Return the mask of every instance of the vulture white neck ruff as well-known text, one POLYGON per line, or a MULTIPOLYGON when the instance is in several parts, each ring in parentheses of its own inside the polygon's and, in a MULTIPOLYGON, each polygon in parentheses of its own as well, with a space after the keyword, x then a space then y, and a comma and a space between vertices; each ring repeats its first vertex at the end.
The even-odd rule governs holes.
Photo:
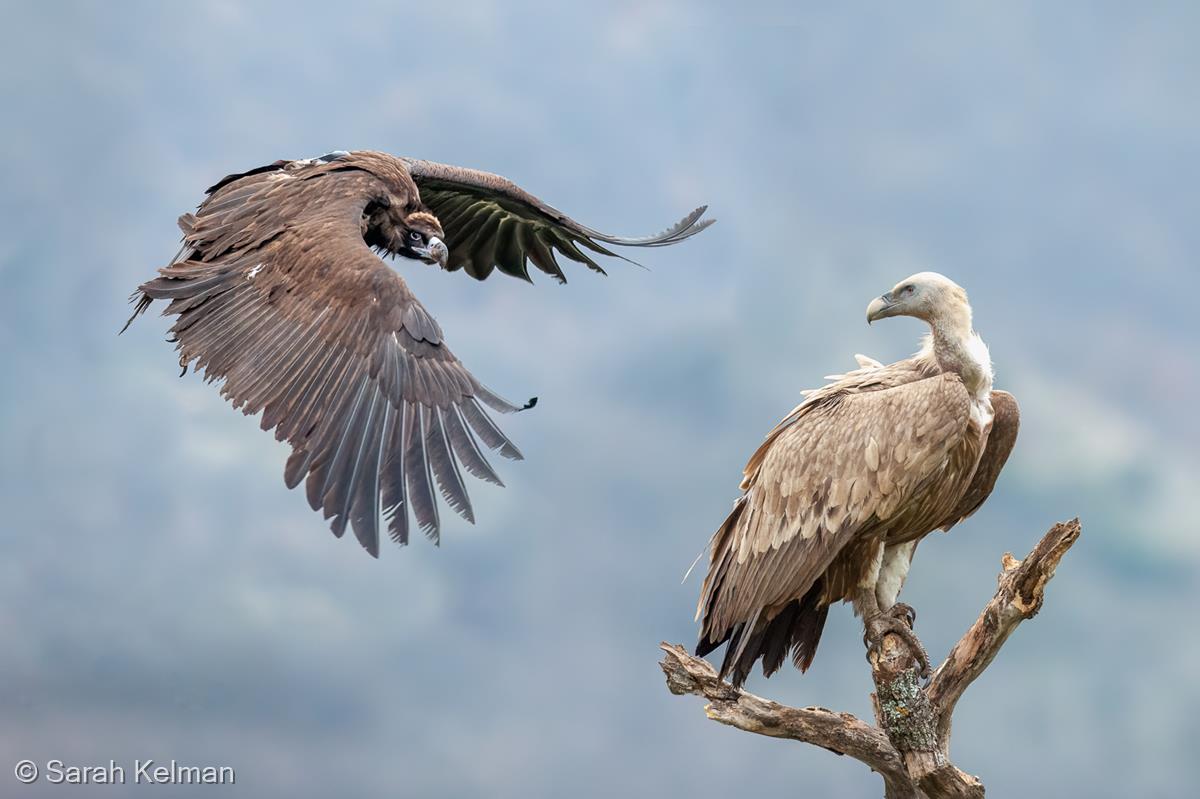
POLYGON ((934 326, 933 333, 924 340, 923 353, 934 358, 942 368, 958 373, 973 399, 971 413, 973 418, 983 426, 992 420, 990 397, 993 383, 993 369, 988 347, 979 335, 969 327, 957 330, 949 330, 944 326, 934 326))
POLYGON ((988 347, 979 335, 973 331, 960 343, 971 364, 972 382, 968 382, 968 372, 962 373, 965 385, 972 393, 971 416, 979 425, 981 431, 987 431, 990 427, 994 414, 990 398, 993 382, 993 370, 988 347))

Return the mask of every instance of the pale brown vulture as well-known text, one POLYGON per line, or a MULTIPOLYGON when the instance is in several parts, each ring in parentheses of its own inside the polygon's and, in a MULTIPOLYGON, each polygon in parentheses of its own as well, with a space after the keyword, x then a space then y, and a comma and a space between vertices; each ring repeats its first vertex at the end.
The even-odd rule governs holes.
POLYGON ((696 654, 703 656, 728 641, 720 675, 741 686, 759 657, 766 677, 777 671, 789 653, 798 669, 806 670, 814 657, 830 603, 849 600, 864 619, 873 647, 889 631, 911 640, 912 609, 895 603, 919 540, 934 529, 948 529, 976 511, 988 497, 1015 441, 1020 419, 1013 395, 992 389, 992 367, 987 347, 975 331, 965 290, 940 274, 926 272, 911 276, 868 305, 867 321, 906 314, 928 322, 932 331, 916 356, 885 366, 859 355, 860 367, 805 395, 807 399, 778 424, 748 461, 741 486, 744 492, 712 539, 709 566, 696 615, 703 623, 696 654))
POLYGON ((380 516, 387 518, 392 539, 407 543, 410 507, 419 527, 436 542, 440 528, 436 491, 469 522, 474 515, 459 467, 484 480, 501 485, 479 442, 514 460, 522 455, 490 418, 483 405, 503 414, 521 409, 485 389, 446 347, 441 329, 397 273, 372 252, 405 256, 484 279, 495 269, 529 280, 528 263, 565 283, 555 253, 602 272, 592 254, 614 255, 604 244, 638 247, 664 246, 684 240, 708 226, 701 207, 658 236, 618 238, 585 227, 502 177, 484 172, 371 152, 336 152, 314 159, 283 161, 224 178, 209 189, 197 212, 180 217, 184 245, 173 261, 137 291, 134 318, 156 299, 169 300, 163 314, 177 317, 171 329, 185 372, 189 363, 211 380, 223 380, 222 394, 247 415, 263 412, 261 427, 292 446, 284 477, 289 488, 305 480, 309 504, 324 513, 339 538, 349 521, 361 546, 378 557, 380 516))

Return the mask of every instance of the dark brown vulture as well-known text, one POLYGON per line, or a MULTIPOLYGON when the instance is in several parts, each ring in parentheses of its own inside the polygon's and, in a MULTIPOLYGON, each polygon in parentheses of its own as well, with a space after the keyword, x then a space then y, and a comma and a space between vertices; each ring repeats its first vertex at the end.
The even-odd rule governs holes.
POLYGON ((528 263, 565 283, 555 253, 602 272, 593 255, 616 255, 603 245, 654 247, 680 242, 708 226, 701 207, 660 235, 625 239, 586 228, 502 177, 483 172, 367 151, 339 152, 313 159, 284 161, 226 177, 211 187, 196 213, 180 217, 184 245, 173 261, 136 292, 134 319, 155 299, 169 300, 163 314, 177 317, 171 329, 185 371, 189 363, 211 380, 223 380, 222 394, 247 415, 263 412, 261 426, 292 446, 284 477, 289 488, 305 480, 309 505, 323 512, 340 538, 349 522, 361 546, 378 557, 380 515, 386 517, 391 537, 402 545, 409 539, 409 508, 421 529, 436 542, 440 527, 436 493, 470 522, 474 517, 460 468, 486 481, 502 484, 479 443, 513 460, 522 456, 483 408, 505 413, 521 410, 483 387, 446 347, 440 327, 399 277, 375 253, 405 256, 484 279, 494 270, 529 280, 528 263))
POLYGON ((745 491, 712 539, 709 567, 696 614, 703 623, 696 654, 703 656, 728 642, 720 674, 741 686, 758 658, 767 677, 780 668, 787 654, 802 671, 812 663, 830 603, 849 600, 864 620, 873 647, 890 631, 911 640, 912 609, 895 603, 919 540, 935 529, 947 530, 977 510, 987 498, 1015 442, 1020 419, 1013 395, 992 389, 992 367, 987 347, 972 327, 972 315, 965 290, 940 274, 924 272, 908 278, 868 305, 867 322, 903 314, 927 321, 932 331, 916 356, 885 366, 859 355, 860 368, 806 394, 806 399, 775 427, 747 463, 741 488, 745 491))

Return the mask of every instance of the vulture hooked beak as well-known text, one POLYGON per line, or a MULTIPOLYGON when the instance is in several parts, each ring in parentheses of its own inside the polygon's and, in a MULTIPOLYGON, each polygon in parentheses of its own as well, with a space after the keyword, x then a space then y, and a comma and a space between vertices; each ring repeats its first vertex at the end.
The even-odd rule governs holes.
POLYGON ((890 317, 898 314, 901 304, 895 299, 890 291, 873 300, 868 306, 866 312, 868 324, 879 319, 890 317))
POLYGON ((430 238, 425 246, 413 248, 413 251, 423 260, 431 264, 437 263, 441 268, 446 269, 448 262, 449 252, 448 248, 440 239, 435 236, 430 238))

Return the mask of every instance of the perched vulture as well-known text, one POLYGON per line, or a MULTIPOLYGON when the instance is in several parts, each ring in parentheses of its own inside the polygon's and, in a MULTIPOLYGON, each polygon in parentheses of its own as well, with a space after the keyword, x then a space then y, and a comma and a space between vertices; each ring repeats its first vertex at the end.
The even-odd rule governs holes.
MULTIPOLYGON (((987 498, 1015 442, 1020 419, 1013 395, 992 389, 992 369, 988 349, 973 327, 966 291, 942 275, 926 272, 911 276, 868 305, 867 322, 903 314, 925 320, 932 330, 917 355, 886 366, 859 355, 859 368, 806 395, 806 399, 773 429, 745 466, 741 496, 712 539, 709 567, 696 614, 703 623, 696 654, 703 656, 728 642, 720 674, 741 686, 760 657, 766 677, 778 670, 787 654, 803 672, 813 660, 830 604, 849 600, 864 620, 873 647, 890 631, 911 640, 912 609, 895 603, 919 540, 935 529, 947 530, 977 510, 987 498)), ((918 644, 924 672, 929 663, 918 644)))
POLYGON ((469 522, 474 516, 460 468, 486 481, 503 484, 484 456, 482 444, 513 460, 522 455, 494 423, 483 406, 504 414, 521 409, 483 387, 446 346, 439 325, 377 253, 415 259, 482 280, 495 270, 529 280, 529 264, 565 283, 555 253, 603 273, 593 255, 616 255, 604 246, 656 247, 683 241, 708 226, 701 207, 658 236, 618 238, 585 227, 502 177, 479 171, 367 151, 337 152, 313 159, 282 161, 226 177, 211 187, 197 211, 179 218, 184 244, 172 262, 136 291, 134 319, 155 299, 169 300, 163 314, 177 317, 171 330, 185 372, 190 363, 210 380, 223 380, 222 394, 247 415, 263 412, 261 426, 292 446, 284 477, 289 488, 305 480, 310 507, 322 511, 340 538, 349 522, 361 546, 378 557, 381 514, 395 542, 408 543, 410 508, 419 528, 436 541, 440 527, 436 491, 469 522))

